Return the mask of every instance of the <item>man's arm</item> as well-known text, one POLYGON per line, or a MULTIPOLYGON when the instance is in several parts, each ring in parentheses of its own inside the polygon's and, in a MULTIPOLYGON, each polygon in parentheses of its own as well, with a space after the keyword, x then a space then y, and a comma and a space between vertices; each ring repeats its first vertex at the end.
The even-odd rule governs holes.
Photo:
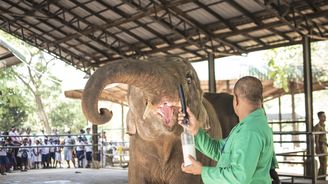
MULTIPOLYGON (((319 140, 319 136, 317 133, 315 136, 315 147, 316 145, 315 150, 317 155, 318 153, 319 155, 320 151, 319 143, 320 145, 319 140)), ((319 132, 321 130, 317 130, 319 129, 315 126, 313 130, 316 132, 319 132)))
POLYGON ((219 160, 221 154, 221 150, 223 145, 225 141, 224 139, 216 140, 211 138, 203 129, 199 129, 199 130, 195 137, 195 145, 198 150, 210 158, 217 161, 219 160))
POLYGON ((248 131, 239 134, 234 141, 234 144, 231 152, 227 156, 226 160, 224 160, 225 155, 222 155, 223 163, 229 163, 224 166, 220 165, 221 159, 218 163, 216 167, 202 167, 202 173, 201 171, 202 180, 206 183, 226 183, 241 184, 250 183, 251 180, 256 170, 262 147, 262 142, 260 137, 257 132, 252 132, 248 131))

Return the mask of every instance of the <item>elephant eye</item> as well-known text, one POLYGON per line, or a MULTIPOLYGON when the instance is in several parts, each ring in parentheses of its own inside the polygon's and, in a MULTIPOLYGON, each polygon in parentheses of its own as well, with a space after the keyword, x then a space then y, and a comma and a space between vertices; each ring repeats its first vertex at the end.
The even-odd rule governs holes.
POLYGON ((186 76, 186 78, 187 84, 191 84, 192 82, 192 78, 190 74, 188 73, 186 76))

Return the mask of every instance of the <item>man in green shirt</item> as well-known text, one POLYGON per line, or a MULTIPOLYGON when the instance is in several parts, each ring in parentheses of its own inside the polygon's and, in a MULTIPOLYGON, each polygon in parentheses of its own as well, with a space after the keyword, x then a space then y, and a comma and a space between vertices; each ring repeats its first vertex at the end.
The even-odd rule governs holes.
MULTIPOLYGON (((269 172, 273 163, 274 153, 272 130, 269 126, 262 106, 263 96, 262 98, 263 88, 260 80, 254 77, 247 76, 238 80, 234 88, 234 97, 233 104, 235 112, 239 116, 240 121, 231 131, 228 137, 224 139, 216 140, 212 139, 203 129, 199 128, 200 123, 198 121, 189 109, 187 109, 189 116, 189 124, 187 128, 195 137, 196 148, 201 152, 217 162, 216 167, 210 167, 204 166, 199 162, 190 157, 192 161, 192 165, 186 167, 182 164, 182 171, 188 173, 196 175, 201 175, 204 184, 271 184, 271 180, 269 172)), ((184 114, 179 112, 179 123, 181 124, 184 114)))

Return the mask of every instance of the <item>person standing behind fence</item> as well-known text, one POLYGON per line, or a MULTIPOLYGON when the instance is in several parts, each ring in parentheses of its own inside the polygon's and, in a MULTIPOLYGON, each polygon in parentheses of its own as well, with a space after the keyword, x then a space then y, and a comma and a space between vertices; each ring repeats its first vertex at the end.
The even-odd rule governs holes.
MULTIPOLYGON (((327 140, 326 133, 322 133, 324 134, 319 134, 315 135, 316 153, 317 154, 327 154, 327 140)), ((319 119, 319 123, 314 126, 314 131, 317 132, 326 132, 325 124, 326 118, 325 112, 321 111, 317 113, 319 119)), ((326 175, 327 161, 327 156, 321 156, 319 157, 320 167, 318 173, 318 175, 326 175)), ((318 178, 321 180, 325 180, 325 177, 321 178, 318 178)))
POLYGON ((49 144, 51 147, 49 149, 49 157, 48 161, 51 168, 54 168, 55 166, 55 151, 54 142, 52 138, 49 139, 49 144))
POLYGON ((5 142, 4 140, 0 140, 0 174, 2 175, 6 175, 5 170, 6 172, 6 164, 7 154, 5 146, 5 142))
POLYGON ((62 168, 61 164, 61 160, 62 160, 61 156, 62 146, 61 148, 59 139, 57 139, 53 142, 55 142, 54 146, 55 144, 55 168, 57 168, 57 164, 59 164, 59 167, 62 168))
POLYGON ((45 144, 41 145, 45 147, 42 147, 41 151, 42 157, 42 162, 43 168, 49 168, 49 162, 50 146, 49 148, 50 144, 49 146, 48 141, 47 139, 44 139, 44 143, 45 144))
POLYGON ((41 149, 43 149, 38 146, 41 146, 40 140, 38 139, 36 139, 35 142, 35 147, 33 148, 34 158, 33 163, 34 161, 34 169, 39 169, 40 167, 40 163, 42 160, 41 149))
POLYGON ((20 147, 18 153, 18 155, 21 159, 21 171, 27 171, 28 162, 29 156, 28 157, 29 153, 29 148, 27 148, 28 146, 28 139, 26 138, 24 138, 23 143, 20 147))
MULTIPOLYGON (((85 146, 86 156, 87 163, 86 168, 90 168, 91 167, 92 157, 92 146, 85 146)), ((91 145, 92 143, 92 135, 90 133, 91 128, 90 130, 89 126, 86 130, 86 134, 85 135, 86 139, 85 144, 87 144, 91 145)))
POLYGON ((73 150, 75 143, 74 137, 73 139, 70 134, 72 133, 70 131, 66 132, 68 133, 67 137, 64 140, 64 158, 66 161, 68 166, 66 167, 69 168, 70 168, 70 162, 71 160, 75 169, 75 162, 72 160, 74 159, 73 156, 73 150))
POLYGON ((76 153, 78 161, 78 168, 83 168, 84 164, 83 166, 83 160, 85 156, 84 153, 84 146, 85 144, 83 140, 85 138, 79 137, 78 136, 78 140, 76 144, 76 153))

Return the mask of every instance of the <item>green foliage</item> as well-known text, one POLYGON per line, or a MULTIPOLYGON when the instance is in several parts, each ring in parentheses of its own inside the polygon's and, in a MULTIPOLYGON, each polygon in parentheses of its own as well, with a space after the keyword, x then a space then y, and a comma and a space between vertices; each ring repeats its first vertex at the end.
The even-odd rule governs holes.
MULTIPOLYGON (((270 50, 266 53, 266 57, 268 61, 269 73, 269 78, 273 80, 276 87, 282 88, 286 91, 289 91, 288 82, 293 81, 303 83, 304 79, 303 68, 303 51, 301 45, 295 45, 293 46, 278 48, 270 50)), ((328 52, 327 54, 328 46, 328 42, 312 42, 311 45, 311 55, 312 67, 313 81, 316 82, 324 81, 324 82, 328 81, 328 76, 325 70, 328 66, 328 52)))
MULTIPOLYGON (((10 130, 10 127, 14 125, 19 126, 20 126, 26 121, 28 114, 28 110, 27 103, 20 93, 18 89, 9 88, 6 86, 1 85, 0 90, 0 130, 10 130)), ((2 79, 1 78, 0 80, 3 85, 4 83, 2 79)))
MULTIPOLYGON (((60 98, 61 90, 61 81, 56 76, 52 74, 51 69, 56 63, 53 57, 44 53, 40 50, 29 45, 16 38, 2 32, 0 34, 13 48, 17 49, 16 51, 22 60, 23 64, 11 67, 4 70, 0 70, 0 82, 0 86, 9 86, 17 92, 19 99, 17 102, 28 102, 31 104, 28 108, 29 112, 17 109, 19 107, 24 107, 24 105, 13 103, 14 99, 5 101, 1 100, 6 105, 0 104, 8 111, 0 111, 15 120, 16 124, 20 126, 22 121, 26 120, 23 126, 30 126, 37 131, 39 129, 46 129, 43 126, 44 119, 40 119, 40 111, 37 107, 42 105, 43 109, 47 116, 51 116, 51 121, 53 126, 58 128, 66 126, 69 128, 73 127, 77 129, 84 126, 80 123, 87 122, 83 117, 82 112, 77 112, 80 110, 80 106, 73 103, 66 103, 60 98), (41 96, 41 101, 35 98, 41 96), (24 116, 18 116, 17 114, 26 115, 24 116), (17 108, 8 108, 13 106, 17 108)), ((6 122, 13 122, 12 121, 7 118, 6 122)))
POLYGON ((49 114, 49 118, 51 122, 52 127, 59 129, 59 130, 65 128, 69 129, 73 132, 77 132, 82 128, 83 128, 87 125, 87 121, 84 116, 81 110, 79 101, 72 101, 68 102, 61 102, 57 104, 49 114))

